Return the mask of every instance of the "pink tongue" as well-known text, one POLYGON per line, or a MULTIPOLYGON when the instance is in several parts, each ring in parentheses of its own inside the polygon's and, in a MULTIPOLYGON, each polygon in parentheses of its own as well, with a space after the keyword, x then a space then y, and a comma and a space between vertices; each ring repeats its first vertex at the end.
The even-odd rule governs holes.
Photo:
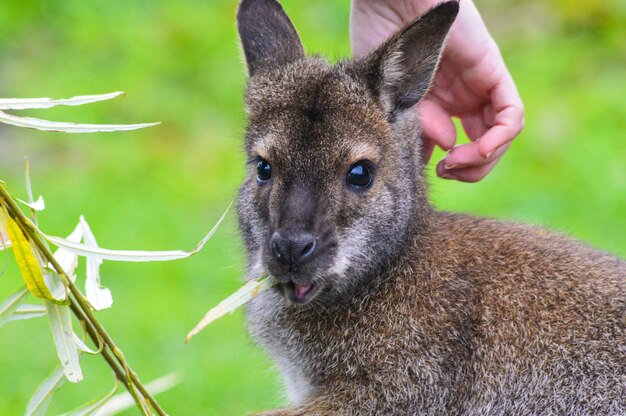
POLYGON ((312 284, 304 285, 299 285, 294 283, 295 295, 296 297, 301 298, 305 296, 312 288, 312 284))

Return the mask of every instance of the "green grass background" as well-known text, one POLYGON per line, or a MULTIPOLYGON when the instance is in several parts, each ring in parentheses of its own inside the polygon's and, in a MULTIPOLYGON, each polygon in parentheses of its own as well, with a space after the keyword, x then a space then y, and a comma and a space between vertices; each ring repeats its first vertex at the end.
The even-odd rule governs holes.
MULTIPOLYGON (((35 193, 44 194, 48 207, 40 221, 41 228, 54 235, 66 235, 84 213, 103 247, 153 249, 191 248, 213 224, 234 196, 244 171, 242 136, 245 119, 240 100, 245 80, 234 24, 235 2, 199 0, 3 0, 0 4, 0 97, 60 97, 125 90, 126 98, 82 107, 23 112, 28 115, 79 122, 122 123, 162 121, 161 126, 137 132, 69 136, 0 126, 0 176, 15 194, 23 196, 23 156, 30 157, 35 193)), ((621 256, 626 256, 626 46, 626 7, 623 2, 543 1, 501 2, 486 0, 478 2, 514 76, 526 106, 526 127, 496 170, 479 184, 463 184, 432 178, 431 197, 439 208, 541 224, 573 235, 621 256)), ((218 321, 186 346, 183 341, 186 333, 208 309, 240 285, 244 256, 233 211, 225 224, 205 249, 192 259, 162 264, 105 263, 102 269, 103 283, 113 291, 115 307, 98 315, 144 382, 176 370, 183 378, 183 383, 158 398, 172 415, 236 415, 281 404, 280 381, 270 362, 247 336, 241 312, 218 321)), ((0 331, 0 415, 21 415, 32 392, 57 363, 46 318, 5 325, 0 331)), ((323 0, 313 2, 283 1, 299 30, 308 51, 322 53, 334 60, 348 55, 349 1, 323 0)), ((55 398, 50 414, 58 414, 108 391, 113 379, 99 356, 82 358, 86 379, 78 385, 66 385, 55 398)), ((7 272, 0 277, 0 294, 4 298, 21 284, 17 269, 10 259, 7 272)))

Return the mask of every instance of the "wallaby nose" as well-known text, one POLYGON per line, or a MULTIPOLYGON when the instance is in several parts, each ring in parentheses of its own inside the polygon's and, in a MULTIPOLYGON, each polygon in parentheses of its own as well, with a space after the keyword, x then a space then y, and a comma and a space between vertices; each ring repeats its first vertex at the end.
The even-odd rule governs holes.
POLYGON ((317 241, 313 236, 307 233, 288 234, 284 236, 274 232, 270 242, 273 255, 279 262, 292 266, 298 265, 312 258, 317 248, 317 241))

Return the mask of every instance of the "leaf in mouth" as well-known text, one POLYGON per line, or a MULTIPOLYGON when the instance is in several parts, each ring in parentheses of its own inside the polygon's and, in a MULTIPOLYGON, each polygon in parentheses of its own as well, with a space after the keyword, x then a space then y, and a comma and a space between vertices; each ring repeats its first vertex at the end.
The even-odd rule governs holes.
POLYGON ((186 338, 186 343, 203 329, 211 323, 221 317, 236 310, 264 291, 277 284, 270 276, 263 276, 256 280, 252 280, 248 282, 238 290, 222 301, 215 307, 208 311, 202 319, 189 333, 186 338))

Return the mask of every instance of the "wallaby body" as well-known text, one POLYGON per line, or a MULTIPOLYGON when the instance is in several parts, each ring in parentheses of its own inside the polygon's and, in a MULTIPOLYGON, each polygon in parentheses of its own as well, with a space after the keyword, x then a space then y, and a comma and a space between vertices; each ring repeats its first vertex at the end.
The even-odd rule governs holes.
POLYGON ((244 0, 239 7, 238 23, 250 76, 246 99, 249 118, 246 146, 252 166, 239 194, 238 209, 252 276, 268 271, 280 284, 252 300, 248 309, 249 331, 268 350, 283 374, 292 407, 271 411, 267 415, 324 415, 519 414, 626 415, 626 262, 566 238, 536 228, 434 211, 427 202, 420 149, 419 126, 413 106, 424 95, 431 81, 446 33, 459 7, 455 2, 444 3, 409 26, 363 60, 331 66, 319 58, 306 58, 296 33, 281 7, 273 0, 244 0))
POLYGON ((340 302, 309 309, 297 309, 285 302, 277 291, 255 299, 249 308, 250 330, 270 354, 285 377, 288 395, 297 407, 268 413, 279 415, 552 415, 621 415, 626 413, 626 371, 624 262, 573 241, 533 228, 466 216, 433 212, 423 238, 412 241, 403 255, 358 296, 340 302))

